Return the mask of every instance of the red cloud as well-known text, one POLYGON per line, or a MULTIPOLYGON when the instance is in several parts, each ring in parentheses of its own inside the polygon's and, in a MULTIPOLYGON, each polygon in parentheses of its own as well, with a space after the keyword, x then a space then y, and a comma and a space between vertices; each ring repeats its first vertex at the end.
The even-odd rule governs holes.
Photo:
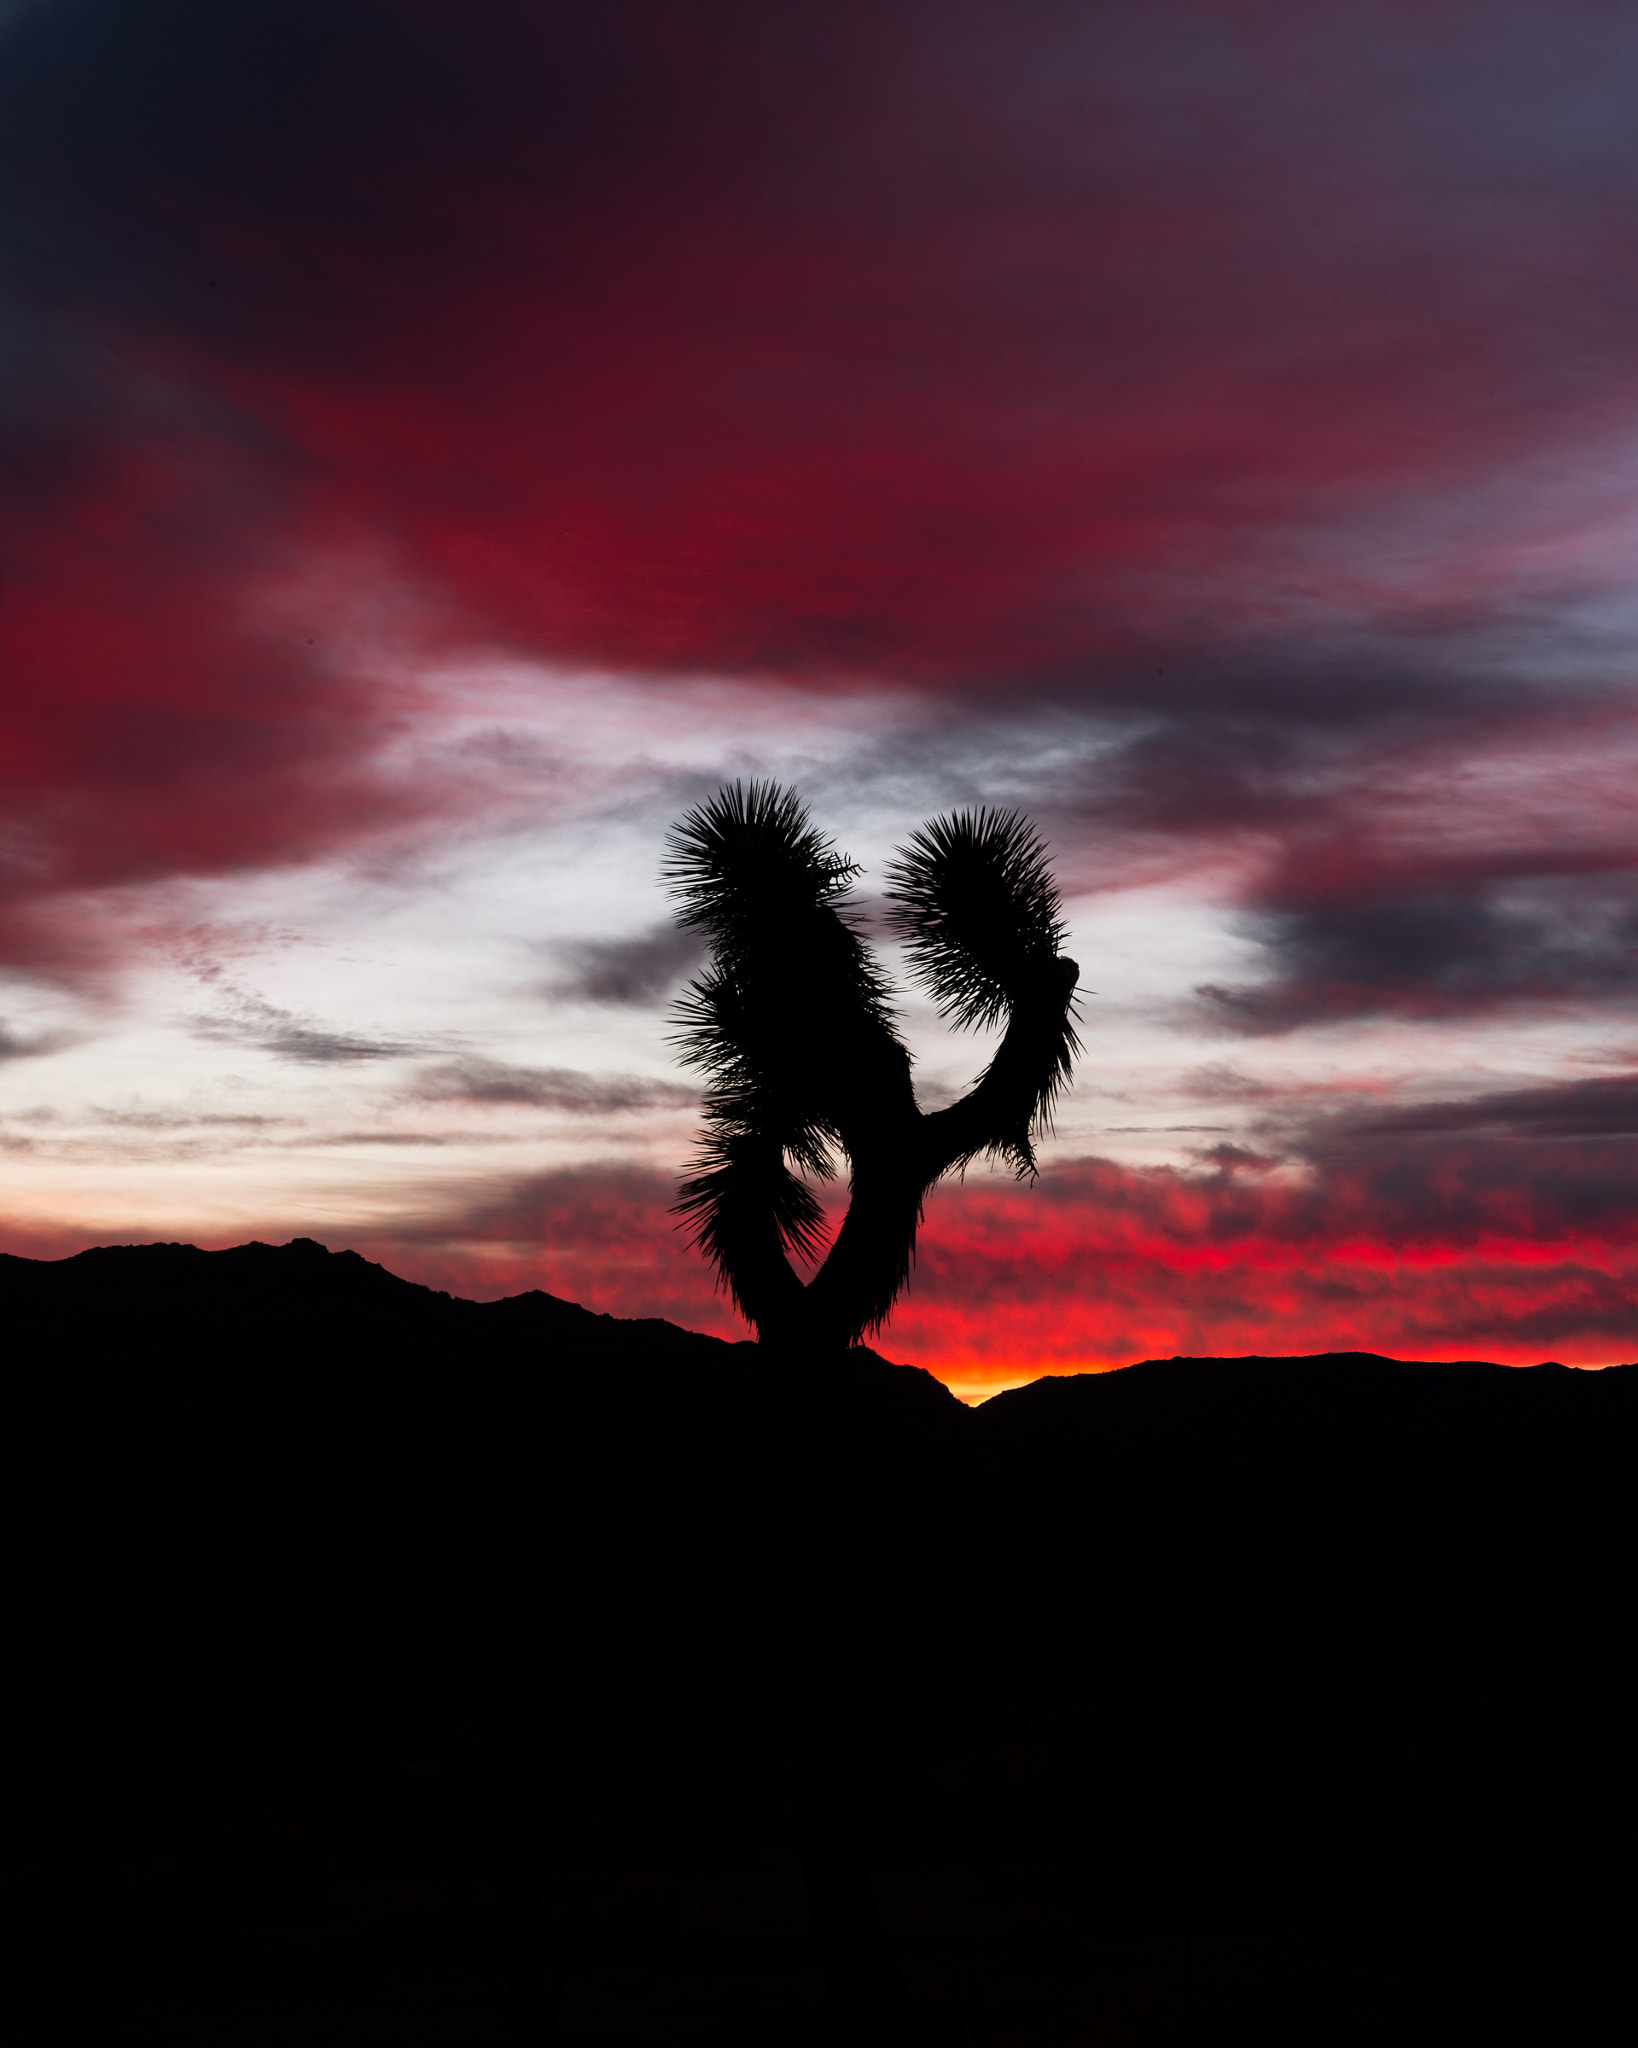
POLYGON ((0 861, 0 951, 10 964, 52 971, 95 963, 96 933, 67 921, 56 902, 64 892, 301 861, 374 830, 426 800, 370 773, 366 756, 385 730, 386 713, 360 686, 334 674, 298 630, 274 636, 251 617, 244 586, 279 536, 280 521, 251 525, 232 500, 242 477, 193 473, 176 449, 110 448, 25 515, 0 505, 0 543, 6 558, 0 636, 7 686, 0 707, 0 794, 8 821, 0 861))
MULTIPOLYGON (((205 0, 176 0, 160 38, 119 5, 30 10, 8 29, 0 168, 20 197, 12 277, 21 321, 5 433, 4 761, 14 830, 12 958, 43 962, 73 946, 26 911, 53 888, 304 858, 436 794, 385 788, 363 766, 384 709, 312 651, 299 618, 251 632, 246 593, 356 545, 431 603, 422 631, 661 673, 712 666, 970 693, 1025 688, 1172 734, 1138 823, 1202 817, 1195 796, 1248 750, 1260 822, 1279 816, 1279 763, 1304 762, 1304 735, 1388 717, 1459 747, 1478 707, 1441 682, 1441 637, 1490 616, 1510 573, 1506 534, 1535 516, 1498 486, 1527 455, 1625 419, 1632 311, 1603 239, 1638 191, 1638 155, 1624 141, 1632 54, 1622 37, 1550 66, 1528 21, 1457 8, 1376 25, 1338 88, 1336 21, 1274 9, 799 6, 242 5, 229 37, 205 0), (1502 532, 1406 549, 1385 537, 1452 488, 1481 488, 1502 532), (1359 655, 1352 620, 1385 605, 1417 634, 1405 672, 1359 655), (1597 163, 1565 149, 1566 123, 1589 103, 1613 110, 1597 163)), ((1321 959, 1311 1009, 1352 969, 1321 959)))
MULTIPOLYGON (((1031 1188, 981 1176, 934 1192, 910 1289, 879 1342, 883 1350, 971 1387, 1164 1355, 1295 1354, 1361 1348, 1410 1356, 1606 1362, 1638 1353, 1638 1205, 1631 1199, 1636 1146, 1460 1144, 1404 1145, 1332 1160, 1307 1179, 1128 1169, 1092 1159, 1055 1166, 1031 1188)), ((472 1212, 375 1245, 386 1264, 457 1291, 504 1292, 535 1284, 615 1315, 660 1315, 722 1334, 744 1335, 671 1225, 669 1184, 654 1175, 588 1169, 524 1182, 472 1212)))

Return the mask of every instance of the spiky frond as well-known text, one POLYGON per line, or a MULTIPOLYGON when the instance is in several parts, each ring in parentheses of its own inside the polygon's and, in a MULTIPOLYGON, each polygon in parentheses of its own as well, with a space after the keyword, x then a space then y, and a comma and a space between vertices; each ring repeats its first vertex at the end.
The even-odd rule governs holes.
POLYGON ((713 965, 685 988, 673 1011, 678 1055, 709 1079, 704 1142, 676 1207, 691 1235, 753 1321, 790 1300, 775 1266, 786 1252, 813 1259, 821 1246, 824 1213, 803 1178, 830 1179, 846 1122, 895 1089, 912 1105, 907 1056, 893 1027, 885 977, 850 917, 846 889, 858 869, 812 826, 805 805, 773 783, 728 787, 684 818, 671 835, 663 878, 678 904, 679 921, 703 932, 712 944, 713 965))
POLYGON ((807 1183, 789 1171, 778 1138, 758 1132, 743 1119, 729 1115, 708 1130, 695 1157, 693 1173, 680 1183, 674 1210, 688 1231, 690 1244, 704 1254, 736 1297, 736 1268, 747 1234, 770 1224, 781 1248, 812 1262, 825 1244, 824 1209, 807 1183))
POLYGON ((833 1124, 869 1068, 905 1059, 894 1028, 885 976, 850 918, 846 890, 858 867, 811 826, 805 805, 773 783, 734 784, 686 816, 672 834, 663 878, 679 904, 679 921, 704 931, 713 945, 713 967, 687 986, 675 1009, 674 1042, 683 1061, 707 1075, 717 1090, 757 1099, 763 1129, 788 1129, 787 1149, 801 1150, 803 1127, 833 1124))
POLYGON ((818 909, 845 910, 847 885, 860 870, 812 825, 807 807, 796 794, 773 783, 753 780, 747 784, 736 782, 685 815, 669 834, 661 880, 678 905, 678 923, 701 931, 711 942, 719 965, 736 965, 748 950, 765 945, 794 919, 818 909))
POLYGON ((964 1143, 951 1163, 963 1169, 973 1159, 985 1153, 1011 1166, 1018 1178, 1032 1178, 1036 1172, 1035 1139, 1052 1131, 1054 1105, 1068 1087, 1081 1046, 1075 1027, 1076 963, 1058 955, 1042 964, 1034 990, 1016 1002, 1003 1040, 968 1101, 975 1106, 992 1098, 996 1109, 970 1143, 964 1143))
POLYGON ((986 1028, 1000 1021, 1055 957, 1067 933, 1044 842, 1022 813, 981 808, 939 817, 918 830, 888 868, 889 925, 904 942, 911 974, 932 998, 942 1014, 962 1028, 986 1028))
POLYGON ((719 969, 689 982, 673 1007, 680 1028, 671 1035, 682 1063, 705 1073, 714 1084, 706 1101, 706 1117, 718 1133, 745 1133, 777 1141, 802 1172, 829 1179, 835 1170, 830 1148, 834 1135, 817 1109, 811 1076, 785 1057, 788 1037, 759 1012, 761 1007, 749 999, 740 976, 719 969))

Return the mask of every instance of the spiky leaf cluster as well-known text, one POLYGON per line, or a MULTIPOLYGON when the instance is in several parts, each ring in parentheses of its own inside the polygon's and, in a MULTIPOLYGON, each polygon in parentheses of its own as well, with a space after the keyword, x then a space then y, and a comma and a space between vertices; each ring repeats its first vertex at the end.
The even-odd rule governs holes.
POLYGON ((713 969, 691 984, 681 1006, 680 1056, 730 1092, 767 1088, 775 1068, 808 1095, 823 1089, 820 1073, 802 1074, 789 1052, 794 1041, 892 1029, 886 981, 855 927, 847 889, 859 868, 812 825, 806 805, 773 783, 733 784, 686 815, 671 833, 661 879, 678 904, 679 923, 703 932, 713 948, 713 969))
POLYGON ((753 1322, 761 1321, 761 1305, 742 1276, 758 1264, 742 1256, 760 1232, 771 1232, 781 1249, 812 1263, 823 1250, 825 1218, 822 1206, 806 1182, 791 1172, 775 1136, 736 1126, 731 1116, 711 1119, 691 1175, 680 1183, 675 1211, 688 1231, 689 1242, 710 1261, 741 1311, 753 1322))
POLYGON ((904 942, 911 974, 949 1020, 966 1029, 991 1027, 1006 1015, 1026 987, 1058 953, 1066 932, 1045 846, 1029 821, 1020 813, 983 807, 935 819, 918 830, 888 869, 889 926, 904 942))
POLYGON ((682 1186, 680 1207, 698 1245, 726 1276, 738 1297, 727 1245, 741 1227, 733 1218, 761 1207, 787 1249, 811 1258, 819 1247, 823 1213, 807 1186, 786 1167, 820 1180, 833 1176, 845 1105, 838 1097, 862 1057, 898 1045, 883 977, 852 922, 846 888, 859 869, 812 825, 806 805, 774 784, 754 782, 729 786, 685 816, 670 835, 662 878, 679 906, 679 922, 704 932, 713 947, 713 966, 687 985, 676 1007, 679 1058, 709 1077, 706 1128, 694 1175, 682 1186))
POLYGON ((747 784, 734 783, 686 814, 668 835, 661 880, 678 905, 677 922, 708 937, 719 966, 733 966, 751 949, 763 947, 784 921, 822 906, 845 910, 847 886, 860 870, 811 824, 808 808, 795 793, 754 779, 747 784))

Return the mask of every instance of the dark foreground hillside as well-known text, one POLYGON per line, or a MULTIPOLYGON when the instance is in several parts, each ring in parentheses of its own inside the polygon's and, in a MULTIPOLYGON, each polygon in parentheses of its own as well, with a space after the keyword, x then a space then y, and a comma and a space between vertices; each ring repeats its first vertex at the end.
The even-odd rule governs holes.
POLYGON ((303 1241, 287 1247, 107 1249, 55 1264, 0 1259, 0 1497, 4 1539, 0 2031, 8 2041, 196 2044, 797 2043, 824 2039, 794 1849, 818 1723, 836 1808, 868 1862, 916 2005, 904 2038, 979 2044, 1611 2043, 1630 2039, 1638 1852, 1631 1608, 1638 1533, 1638 1368, 1598 1374, 1339 1359, 1156 1362, 1100 1378, 1042 1383, 968 1412, 926 1376, 856 1352, 785 1394, 754 1347, 595 1315, 539 1294, 487 1306, 448 1299, 303 1241), (792 1412, 806 1435, 800 1472, 780 1448, 792 1412))

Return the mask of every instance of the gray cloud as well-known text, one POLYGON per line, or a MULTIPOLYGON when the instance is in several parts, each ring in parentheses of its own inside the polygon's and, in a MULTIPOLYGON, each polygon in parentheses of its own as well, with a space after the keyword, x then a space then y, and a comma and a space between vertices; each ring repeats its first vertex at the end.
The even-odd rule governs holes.
POLYGON ((50 1032, 27 1035, 16 1032, 0 1019, 0 1062, 46 1056, 74 1042, 69 1035, 61 1032, 50 1032))
POLYGON ((283 1125, 288 1119, 252 1114, 196 1114, 160 1110, 152 1111, 97 1109, 90 1110, 90 1119, 103 1126, 155 1131, 206 1129, 254 1129, 283 1125))
POLYGON ((1344 878, 1329 892, 1315 885, 1299 896, 1286 875, 1277 880, 1251 912, 1249 926, 1266 948, 1276 972, 1266 984, 1204 985, 1196 991, 1204 1021, 1246 1035, 1276 1034, 1309 1025, 1387 1014, 1434 1017, 1484 1013, 1505 1007, 1554 1007, 1591 1002, 1629 1003, 1638 996, 1638 871, 1578 874, 1453 874, 1432 871, 1344 878))
POLYGON ((1376 1113, 1346 1115, 1337 1121, 1337 1135, 1355 1141, 1481 1136, 1547 1140, 1638 1138, 1638 1071, 1526 1088, 1491 1092, 1471 1097, 1409 1105, 1376 1113))
POLYGON ((217 977, 211 977, 222 991, 218 1010, 188 1019, 193 1035, 206 1041, 248 1045, 284 1061, 306 1065, 344 1064, 422 1054, 434 1048, 422 1041, 363 1036, 329 1027, 314 1019, 277 1007, 251 992, 224 985, 217 977))
POLYGON ((588 1002, 630 1006, 646 1005, 661 998, 687 973, 705 959, 705 948, 698 935, 666 921, 638 934, 622 939, 564 941, 554 948, 569 972, 553 988, 552 993, 588 1002))
POLYGON ((636 1075, 515 1066, 479 1057, 465 1057, 427 1069, 418 1078, 414 1093, 424 1099, 526 1105, 573 1115, 596 1116, 640 1110, 695 1107, 700 1099, 697 1089, 636 1075))
POLYGON ((483 1143, 482 1139, 470 1139, 466 1133, 409 1132, 380 1129, 357 1129, 303 1138, 292 1141, 290 1149, 326 1148, 335 1149, 387 1146, 413 1149, 445 1147, 454 1144, 483 1143))

